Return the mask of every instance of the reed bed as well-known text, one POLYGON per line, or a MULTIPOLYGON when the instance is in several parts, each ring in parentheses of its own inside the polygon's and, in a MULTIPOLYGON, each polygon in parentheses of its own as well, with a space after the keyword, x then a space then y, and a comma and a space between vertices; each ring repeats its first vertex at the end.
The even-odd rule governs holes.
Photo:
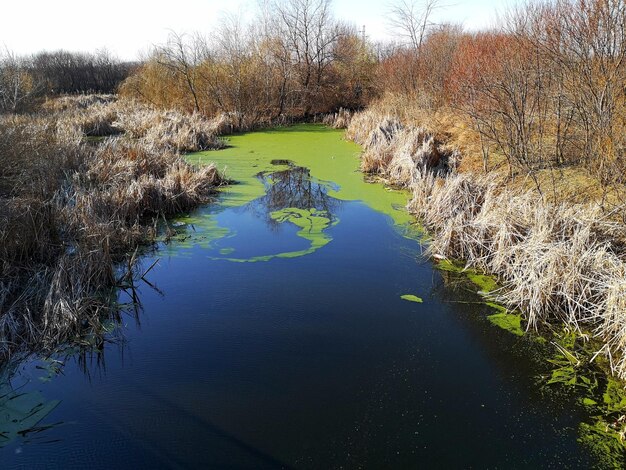
POLYGON ((361 170, 367 173, 379 175, 387 179, 394 184, 403 187, 409 187, 422 173, 431 172, 437 174, 444 174, 456 168, 459 160, 459 153, 454 149, 450 149, 445 143, 438 141, 434 135, 422 127, 402 125, 398 119, 390 115, 381 115, 371 111, 367 111, 358 114, 353 117, 347 131, 347 137, 362 145, 364 149, 361 159, 361 170))
POLYGON ((121 99, 108 95, 86 95, 60 98, 44 103, 44 109, 48 114, 47 119, 56 121, 58 134, 69 141, 84 137, 104 137, 124 134, 128 138, 180 152, 188 152, 221 148, 225 145, 219 135, 224 126, 223 117, 210 120, 198 114, 188 114, 172 110, 161 110, 133 100, 121 99))
POLYGON ((85 331, 103 331, 103 321, 118 313, 116 287, 127 285, 132 276, 132 262, 128 256, 140 246, 150 244, 156 239, 156 220, 193 208, 208 201, 222 179, 213 165, 196 168, 185 161, 180 154, 181 145, 175 145, 147 132, 147 138, 109 137, 95 146, 84 142, 84 129, 74 132, 68 122, 78 109, 101 116, 102 107, 116 104, 97 101, 88 105, 79 100, 79 104, 63 104, 64 110, 33 117, 7 117, 0 119, 0 302, 0 359, 5 360, 15 354, 37 350, 49 350, 85 331))
POLYGON ((464 260, 467 266, 495 276, 503 287, 490 295, 509 308, 520 310, 526 315, 528 328, 536 328, 541 324, 557 320, 576 330, 591 329, 605 344, 602 351, 609 358, 612 370, 619 378, 626 379, 626 254, 624 250, 623 226, 613 221, 597 207, 587 204, 548 203, 533 193, 512 190, 494 182, 491 176, 455 172, 460 156, 422 129, 402 125, 395 118, 370 111, 355 116, 346 135, 364 146, 362 170, 381 175, 392 183, 412 189, 412 198, 408 207, 433 234, 428 250, 434 257, 464 260))
POLYGON ((326 125, 335 129, 347 129, 350 125, 351 120, 354 114, 351 111, 344 108, 340 108, 336 113, 332 113, 328 114, 323 117, 322 122, 326 125))

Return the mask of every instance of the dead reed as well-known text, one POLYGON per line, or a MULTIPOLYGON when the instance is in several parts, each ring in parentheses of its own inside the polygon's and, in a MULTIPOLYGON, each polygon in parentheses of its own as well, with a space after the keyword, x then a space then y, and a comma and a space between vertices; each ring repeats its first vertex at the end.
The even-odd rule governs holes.
POLYGON ((141 245, 150 244, 156 237, 156 219, 188 210, 207 201, 222 180, 214 165, 195 168, 180 156, 180 150, 212 145, 214 135, 197 129, 207 124, 194 118, 165 117, 178 124, 155 124, 161 128, 153 132, 146 124, 147 134, 140 138, 109 137, 96 145, 85 143, 86 122, 110 122, 114 128, 119 116, 102 108, 116 106, 116 101, 68 100, 57 110, 34 117, 5 117, 0 120, 0 299, 0 360, 17 353, 38 350, 49 350, 85 331, 102 330, 102 321, 117 312, 115 289, 129 277, 118 266, 131 266, 132 262, 119 264, 141 245))
POLYGON ((198 114, 187 114, 177 111, 159 110, 148 105, 131 100, 121 99, 108 95, 83 95, 85 96, 64 97, 46 102, 44 108, 48 114, 47 119, 57 123, 57 133, 69 142, 85 137, 102 137, 122 134, 131 139, 181 152, 187 152, 221 148, 225 145, 218 135, 224 125, 222 116, 213 122, 198 114))
POLYGON ((505 306, 525 312, 529 329, 546 322, 561 321, 574 330, 590 329, 606 343, 603 352, 609 357, 613 373, 626 380, 626 264, 623 240, 623 227, 610 219, 597 206, 546 202, 533 193, 512 190, 494 182, 492 176, 454 172, 459 153, 449 150, 422 129, 403 126, 393 118, 370 111, 354 116, 347 135, 364 146, 362 170, 379 174, 391 182, 411 189, 413 196, 408 207, 433 234, 428 253, 440 257, 463 260, 467 266, 496 276, 503 287, 493 294, 505 306))
POLYGON ((450 149, 443 143, 438 141, 435 136, 422 127, 408 126, 403 126, 398 119, 390 115, 380 115, 374 111, 365 111, 354 116, 347 130, 347 137, 362 145, 364 149, 361 159, 361 170, 367 173, 377 174, 387 179, 394 184, 408 188, 421 173, 429 171, 437 173, 445 173, 456 167, 458 160, 458 152, 450 149))
POLYGON ((351 120, 354 114, 350 111, 344 108, 340 108, 336 113, 332 113, 328 114, 323 117, 322 122, 326 125, 335 129, 347 129, 350 125, 351 120))

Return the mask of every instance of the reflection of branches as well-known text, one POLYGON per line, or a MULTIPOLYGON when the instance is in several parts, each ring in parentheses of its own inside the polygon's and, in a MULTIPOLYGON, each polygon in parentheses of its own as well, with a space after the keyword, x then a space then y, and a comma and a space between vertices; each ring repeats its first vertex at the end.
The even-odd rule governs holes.
POLYGON ((316 209, 327 213, 332 221, 334 211, 339 203, 337 199, 328 196, 328 187, 311 178, 310 172, 307 168, 292 166, 288 169, 269 173, 262 173, 258 176, 266 183, 266 194, 249 204, 248 209, 260 217, 266 220, 268 224, 272 226, 279 223, 272 218, 270 213, 287 208, 308 209, 316 209))
MULTIPOLYGON (((39 391, 31 389, 28 384, 34 380, 50 381, 62 373, 68 363, 75 361, 77 366, 90 382, 94 372, 102 376, 106 371, 105 351, 115 345, 122 357, 127 343, 122 328, 125 318, 132 316, 139 327, 142 310, 138 285, 145 285, 163 295, 163 293, 146 279, 147 274, 154 266, 156 262, 146 270, 141 270, 138 262, 129 264, 129 270, 120 279, 119 289, 114 289, 102 294, 104 303, 110 306, 97 317, 93 317, 87 322, 79 335, 72 340, 56 346, 53 350, 43 349, 18 352, 5 362, 0 370, 0 448, 18 439, 45 431, 62 423, 39 425, 40 421, 44 420, 59 402, 53 399, 46 399, 39 391), (129 302, 121 302, 124 295, 129 297, 129 302), (26 363, 35 367, 23 367, 26 363)), ((41 338, 41 344, 47 344, 46 338, 41 338)))
POLYGON ((107 308, 101 308, 98 315, 83 321, 78 333, 70 340, 60 344, 54 342, 55 336, 49 339, 43 329, 36 345, 12 356, 0 369, 0 376, 13 376, 19 365, 36 361, 43 361, 50 364, 54 363, 54 375, 61 373, 67 361, 75 361, 78 366, 89 379, 94 371, 102 373, 106 370, 105 353, 109 345, 116 345, 122 355, 126 344, 123 327, 127 317, 132 317, 140 328, 140 318, 143 310, 140 298, 140 286, 144 285, 161 295, 165 295, 157 287, 147 280, 146 276, 156 263, 152 263, 147 270, 141 269, 141 263, 138 259, 137 262, 129 263, 127 270, 118 281, 118 287, 101 292, 100 303, 107 308))

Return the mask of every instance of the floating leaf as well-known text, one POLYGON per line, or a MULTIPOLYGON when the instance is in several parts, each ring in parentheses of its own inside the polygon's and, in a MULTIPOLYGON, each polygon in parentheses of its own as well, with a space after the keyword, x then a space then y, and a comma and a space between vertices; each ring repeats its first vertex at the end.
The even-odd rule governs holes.
POLYGON ((31 431, 34 431, 37 424, 53 411, 60 402, 57 400, 50 400, 46 401, 42 395, 36 391, 25 393, 18 393, 11 390, 0 396, 0 447, 3 447, 19 437, 24 435, 31 431))

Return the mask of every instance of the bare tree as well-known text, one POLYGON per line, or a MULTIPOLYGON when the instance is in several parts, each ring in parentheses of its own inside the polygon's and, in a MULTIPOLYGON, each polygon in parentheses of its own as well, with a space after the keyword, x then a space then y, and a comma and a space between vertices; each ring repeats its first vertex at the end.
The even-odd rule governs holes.
POLYGON ((278 27, 282 36, 286 41, 291 54, 291 60, 298 78, 299 91, 303 102, 303 110, 305 115, 310 113, 315 99, 321 91, 325 74, 333 59, 333 45, 338 37, 338 30, 331 13, 331 0, 281 0, 273 6, 278 14, 278 27))
POLYGON ((18 57, 9 50, 5 50, 0 56, 0 112, 5 111, 14 112, 18 111, 27 104, 30 99, 37 94, 40 88, 35 82, 33 77, 29 70, 26 59, 18 57))
POLYGON ((259 41, 253 26, 245 26, 240 17, 233 15, 226 15, 222 20, 221 25, 214 37, 214 68, 219 78, 214 87, 219 100, 229 111, 234 112, 238 120, 238 126, 242 127, 244 121, 257 122, 263 114, 268 114, 269 101, 267 86, 271 81, 267 76, 267 67, 259 48, 259 41))
POLYGON ((390 5, 387 19, 392 33, 405 41, 414 50, 419 52, 423 44, 429 29, 433 26, 432 19, 432 15, 437 8, 441 7, 440 0, 396 0, 390 5))
POLYGON ((196 112, 200 112, 200 105, 197 87, 198 78, 197 67, 202 58, 201 54, 202 50, 198 47, 199 43, 193 39, 189 40, 186 36, 171 32, 166 45, 156 47, 157 55, 159 63, 168 68, 183 79, 193 99, 193 105, 196 112))

